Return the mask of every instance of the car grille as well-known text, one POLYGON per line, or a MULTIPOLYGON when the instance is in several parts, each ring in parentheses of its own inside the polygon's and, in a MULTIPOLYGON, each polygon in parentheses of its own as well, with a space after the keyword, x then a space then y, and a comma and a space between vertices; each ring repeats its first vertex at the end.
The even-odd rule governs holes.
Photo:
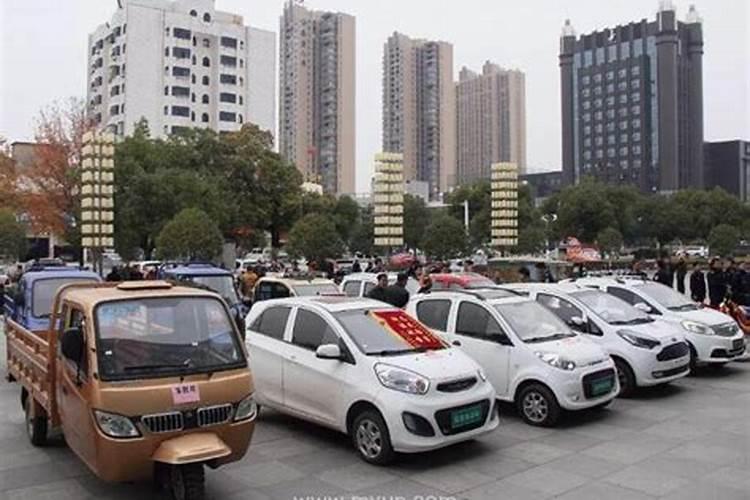
POLYGON ((684 342, 680 342, 668 346, 663 349, 657 356, 657 361, 664 361, 676 359, 686 356, 689 352, 689 346, 684 342))
POLYGON ((712 328, 717 336, 731 337, 737 334, 737 324, 734 322, 722 325, 712 328))
POLYGON ((232 413, 232 404, 227 404, 225 405, 215 406, 202 408, 197 411, 197 422, 199 427, 204 427, 221 424, 225 423, 230 420, 232 413))
POLYGON ((593 385, 597 382, 601 381, 604 379, 612 379, 612 387, 614 387, 615 370, 611 368, 603 370, 601 370, 587 375, 583 377, 583 384, 584 394, 586 398, 599 397, 603 396, 603 393, 597 396, 593 396, 593 385))
POLYGON ((477 383, 477 377, 468 377, 470 378, 465 378, 448 382, 444 382, 437 385, 437 390, 441 392, 445 392, 452 393, 459 392, 467 390, 472 387, 477 383))
POLYGON ((169 413, 166 413, 142 416, 141 421, 142 423, 150 433, 162 433, 173 432, 183 430, 184 426, 183 416, 181 412, 173 412, 169 413))
POLYGON ((737 339, 733 341, 732 350, 734 351, 745 348, 744 339, 737 339))
POLYGON ((490 400, 485 400, 480 402, 476 402, 462 406, 450 408, 438 411, 435 414, 435 419, 443 435, 453 435, 479 428, 485 424, 490 410, 490 400), (473 424, 464 426, 459 429, 452 429, 451 424, 451 415, 453 412, 472 407, 480 404, 482 418, 473 424))

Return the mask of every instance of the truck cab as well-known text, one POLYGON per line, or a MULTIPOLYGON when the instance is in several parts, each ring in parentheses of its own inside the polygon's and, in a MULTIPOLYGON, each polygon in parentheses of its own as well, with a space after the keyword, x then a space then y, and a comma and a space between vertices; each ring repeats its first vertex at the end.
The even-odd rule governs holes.
POLYGON ((45 330, 49 325, 50 315, 55 294, 60 287, 71 283, 102 282, 100 276, 94 272, 61 266, 32 266, 21 278, 15 288, 7 291, 4 305, 6 316, 12 319, 29 330, 34 331, 45 330))

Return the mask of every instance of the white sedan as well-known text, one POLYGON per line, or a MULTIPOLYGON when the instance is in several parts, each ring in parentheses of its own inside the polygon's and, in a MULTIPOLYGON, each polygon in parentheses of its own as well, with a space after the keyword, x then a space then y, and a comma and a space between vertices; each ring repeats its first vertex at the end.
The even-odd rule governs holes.
POLYGON ((246 340, 256 388, 255 398, 261 405, 344 432, 352 437, 354 446, 365 461, 376 464, 387 464, 397 452, 422 452, 471 439, 491 431, 498 426, 495 392, 478 365, 461 351, 448 345, 403 311, 372 300, 342 297, 319 297, 272 300, 257 303, 246 318, 247 330, 246 340))

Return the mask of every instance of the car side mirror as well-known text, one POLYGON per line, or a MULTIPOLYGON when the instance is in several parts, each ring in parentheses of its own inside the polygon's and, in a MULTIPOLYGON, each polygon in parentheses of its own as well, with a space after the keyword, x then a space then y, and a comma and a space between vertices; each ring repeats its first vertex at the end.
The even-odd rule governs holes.
POLYGON ((342 360, 343 358, 341 349, 338 345, 334 344, 327 344, 319 346, 316 350, 316 357, 320 359, 335 360, 342 360))
POLYGON ((573 316, 570 321, 571 325, 576 327, 581 328, 585 327, 587 323, 585 319, 579 316, 573 316))
POLYGON ((652 312, 652 308, 648 305, 645 303, 641 302, 634 305, 634 307, 640 311, 649 314, 652 312))
POLYGON ((61 350, 64 357, 78 365, 82 360, 85 346, 82 329, 76 327, 65 329, 61 339, 61 350))

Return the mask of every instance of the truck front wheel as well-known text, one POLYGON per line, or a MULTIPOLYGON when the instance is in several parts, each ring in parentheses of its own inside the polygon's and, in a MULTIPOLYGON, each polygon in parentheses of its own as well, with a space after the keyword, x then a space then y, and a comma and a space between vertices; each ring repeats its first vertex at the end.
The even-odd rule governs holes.
POLYGON ((44 410, 34 401, 33 397, 27 395, 25 399, 25 416, 27 432, 32 445, 37 446, 44 446, 47 441, 48 423, 47 416, 44 410))
POLYGON ((168 488, 170 495, 173 500, 204 500, 205 496, 205 474, 203 464, 186 464, 188 465, 171 466, 168 475, 168 488))

